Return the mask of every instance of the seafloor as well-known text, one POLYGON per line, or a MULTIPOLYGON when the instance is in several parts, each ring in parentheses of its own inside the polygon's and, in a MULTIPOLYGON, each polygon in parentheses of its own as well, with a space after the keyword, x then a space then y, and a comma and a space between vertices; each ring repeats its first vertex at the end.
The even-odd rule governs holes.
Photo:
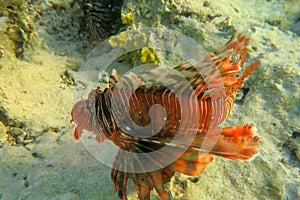
MULTIPOLYGON (((6 200, 23 199, 118 199, 110 179, 110 169, 96 160, 73 135, 74 124, 70 124, 73 87, 77 72, 85 57, 93 47, 88 41, 86 30, 81 28, 85 15, 80 6, 81 0, 20 0, 0 0, 0 199, 6 200)), ((122 10, 123 14, 131 13, 134 20, 129 25, 139 27, 161 26, 179 31, 194 39, 210 51, 220 48, 234 32, 250 30, 251 34, 247 65, 259 59, 262 64, 247 79, 240 93, 242 100, 236 103, 232 112, 224 125, 235 125, 249 123, 257 127, 261 149, 259 155, 249 163, 218 158, 199 176, 191 178, 177 174, 167 186, 174 199, 186 199, 227 200, 240 199, 251 200, 276 199, 293 200, 300 199, 300 116, 300 2, 296 0, 249 0, 245 1, 181 0, 125 0, 122 10)), ((132 184, 128 192, 131 200, 137 198, 132 184)), ((154 191, 150 199, 159 199, 154 191)))

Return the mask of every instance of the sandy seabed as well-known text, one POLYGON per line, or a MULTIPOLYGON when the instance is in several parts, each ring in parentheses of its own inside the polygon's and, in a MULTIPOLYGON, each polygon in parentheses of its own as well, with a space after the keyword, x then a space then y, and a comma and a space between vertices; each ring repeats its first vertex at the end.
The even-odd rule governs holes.
MULTIPOLYGON (((74 123, 70 125, 74 79, 81 64, 93 47, 89 44, 85 32, 80 32, 81 20, 84 15, 79 5, 79 0, 62 1, 58 0, 38 1, 0 1, 0 167, 0 200, 23 199, 118 199, 110 178, 110 168, 100 163, 73 137, 74 123)), ((228 119, 222 125, 226 126, 250 123, 257 127, 261 150, 258 156, 250 162, 242 162, 218 158, 206 168, 199 177, 190 178, 177 173, 167 187, 174 199, 191 200, 205 199, 210 200, 255 199, 262 200, 273 199, 295 200, 300 199, 300 116, 300 6, 299 1, 272 0, 268 1, 251 0, 245 1, 212 1, 192 0, 146 1, 126 0, 122 9, 122 14, 132 13, 135 25, 143 27, 162 26, 179 31, 194 39, 210 51, 220 48, 234 32, 250 30, 251 38, 246 66, 258 59, 262 64, 245 81, 244 88, 247 92, 242 102, 236 103, 228 119)), ((133 184, 129 185, 129 199, 137 199, 133 184)), ((153 191, 150 199, 159 199, 153 191)))

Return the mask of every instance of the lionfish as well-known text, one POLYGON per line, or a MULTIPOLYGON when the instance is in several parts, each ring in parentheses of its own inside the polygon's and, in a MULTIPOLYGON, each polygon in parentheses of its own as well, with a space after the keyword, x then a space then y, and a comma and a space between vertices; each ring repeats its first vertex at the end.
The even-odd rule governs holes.
POLYGON ((121 8, 123 4, 123 0, 87 0, 85 5, 86 9, 86 21, 87 27, 89 31, 89 38, 91 43, 97 44, 114 34, 116 34, 122 25, 121 20, 121 8))
MULTIPOLYGON (((245 69, 243 74, 239 76, 240 71, 246 60, 247 48, 250 39, 248 35, 241 33, 233 36, 221 49, 207 55, 195 65, 188 61, 173 68, 183 76, 192 88, 196 97, 196 104, 190 102, 190 94, 186 93, 183 85, 180 97, 164 86, 146 86, 144 78, 132 73, 126 78, 129 84, 135 84, 139 86, 130 96, 126 96, 126 88, 114 87, 121 78, 115 69, 110 74, 109 87, 102 90, 98 88, 90 92, 88 99, 82 100, 76 103, 71 113, 73 121, 77 124, 74 134, 76 139, 80 138, 84 129, 95 134, 98 142, 110 140, 119 148, 119 152, 115 155, 111 177, 113 183, 120 199, 127 200, 126 190, 127 180, 132 179, 135 185, 137 193, 140 199, 150 199, 150 192, 154 188, 161 199, 166 200, 171 198, 163 185, 170 181, 175 172, 193 176, 199 175, 216 156, 237 160, 249 160, 255 157, 259 150, 258 142, 259 138, 255 134, 257 129, 249 124, 222 128, 216 127, 226 119, 232 109, 237 90, 242 87, 242 82, 261 62, 254 62, 245 69), (151 120, 148 113, 151 106, 158 104, 164 107, 167 117, 164 117, 165 123, 157 133, 148 137, 141 137, 127 133, 129 129, 120 128, 111 110, 115 105, 124 106, 123 101, 129 101, 129 117, 140 126, 146 126, 151 120), (183 149, 182 153, 173 161, 166 166, 160 165, 168 156, 168 152, 163 152, 160 156, 152 158, 148 157, 142 161, 138 158, 128 159, 127 153, 145 153, 154 152, 166 146, 175 152, 179 149, 183 149), (178 126, 183 126, 185 130, 195 129, 196 133, 188 146, 177 143, 172 143, 172 139, 178 134, 183 138, 188 137, 179 130, 178 126), (203 148, 205 140, 216 140, 207 151, 203 148), (178 98, 190 103, 189 108, 180 107, 178 98), (195 112, 200 116, 194 127, 190 129, 189 124, 194 121, 195 112), (151 171, 145 171, 152 164, 161 167, 151 171), (222 95, 218 81, 222 82, 224 95, 222 95), (122 170, 122 165, 131 168, 122 170), (113 100, 112 96, 114 91, 117 95, 113 100), (137 167, 144 170, 134 172, 137 167), (233 55, 238 59, 235 63, 233 55), (201 66, 200 71, 195 66, 201 66), (181 120, 183 116, 188 120, 181 120)), ((117 112, 118 118, 123 120, 123 124, 128 122, 127 127, 134 128, 127 116, 121 112, 117 112)), ((156 77, 164 76, 164 71, 153 69, 151 73, 156 77)), ((154 113, 153 124, 164 115, 154 113)), ((166 74, 162 79, 170 79, 176 86, 176 80, 166 74)))

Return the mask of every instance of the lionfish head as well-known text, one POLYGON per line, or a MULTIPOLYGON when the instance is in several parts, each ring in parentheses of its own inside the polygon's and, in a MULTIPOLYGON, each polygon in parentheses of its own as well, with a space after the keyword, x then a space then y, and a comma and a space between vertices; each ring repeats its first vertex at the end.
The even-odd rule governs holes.
POLYGON ((100 91, 96 90, 94 90, 90 92, 88 99, 77 102, 74 106, 71 112, 71 116, 72 116, 71 122, 73 122, 77 125, 74 132, 74 136, 76 140, 80 138, 84 130, 90 131, 96 135, 96 140, 100 142, 105 140, 106 138, 103 134, 96 117, 95 112, 96 114, 95 108, 95 104, 96 94, 100 91))

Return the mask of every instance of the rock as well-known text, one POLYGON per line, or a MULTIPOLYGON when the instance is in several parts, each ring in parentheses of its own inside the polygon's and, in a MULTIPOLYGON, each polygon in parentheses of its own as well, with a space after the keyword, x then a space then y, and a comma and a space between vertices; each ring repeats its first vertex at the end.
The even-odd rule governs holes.
POLYGON ((30 134, 26 133, 27 132, 19 128, 13 127, 7 130, 7 141, 12 145, 18 145, 22 144, 27 140, 28 140, 30 136, 28 135, 30 134))

